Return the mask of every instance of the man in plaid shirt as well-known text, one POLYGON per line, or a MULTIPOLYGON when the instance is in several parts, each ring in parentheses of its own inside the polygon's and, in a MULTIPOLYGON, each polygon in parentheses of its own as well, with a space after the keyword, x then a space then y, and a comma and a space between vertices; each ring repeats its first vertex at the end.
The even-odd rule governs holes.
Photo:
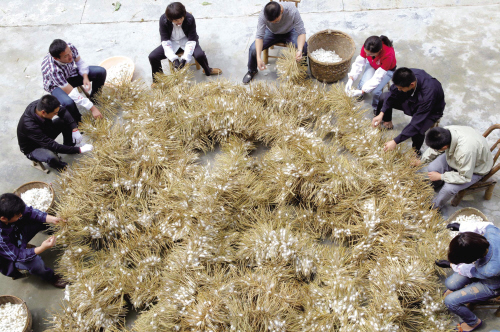
POLYGON ((81 115, 76 105, 79 105, 91 111, 94 118, 99 118, 103 116, 90 99, 83 97, 73 88, 81 85, 88 92, 92 89, 90 96, 91 100, 98 93, 105 81, 106 77, 106 70, 99 66, 88 66, 81 58, 75 46, 60 39, 55 39, 51 44, 49 48, 49 52, 44 58, 41 65, 44 89, 56 97, 59 101, 70 113, 78 124, 81 120, 81 115))

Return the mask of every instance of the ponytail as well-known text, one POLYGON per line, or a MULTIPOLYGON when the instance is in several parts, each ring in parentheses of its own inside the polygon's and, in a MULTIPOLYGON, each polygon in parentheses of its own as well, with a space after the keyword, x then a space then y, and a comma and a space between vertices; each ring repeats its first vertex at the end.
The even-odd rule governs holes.
POLYGON ((364 44, 364 49, 370 52, 375 53, 379 52, 382 48, 384 43, 387 47, 392 47, 392 42, 386 36, 382 35, 380 37, 378 36, 372 36, 366 39, 365 43, 364 44))
POLYGON ((393 47, 392 41, 386 36, 384 35, 382 35, 379 37, 384 44, 389 47, 393 47))

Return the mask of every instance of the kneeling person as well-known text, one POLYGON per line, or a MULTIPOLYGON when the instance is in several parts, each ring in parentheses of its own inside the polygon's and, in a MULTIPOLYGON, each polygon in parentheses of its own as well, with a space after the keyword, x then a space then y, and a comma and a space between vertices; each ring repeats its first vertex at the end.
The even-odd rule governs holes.
POLYGON ((82 137, 73 118, 65 108, 60 106, 58 99, 51 95, 45 95, 39 100, 34 101, 27 107, 18 124, 17 133, 18 142, 21 150, 30 160, 48 163, 50 167, 60 170, 64 169, 68 164, 60 160, 56 153, 71 154, 84 153, 92 150, 92 145, 86 144, 80 148, 74 145, 81 143, 82 137), (63 144, 56 143, 55 138, 62 133, 63 135, 63 144), (53 119, 57 114, 59 118, 53 119))
POLYGON ((22 199, 15 195, 10 193, 0 195, 0 272, 5 275, 10 277, 17 278, 22 276, 18 270, 27 270, 32 274, 36 275, 49 282, 59 288, 63 288, 68 284, 59 276, 55 275, 53 270, 45 266, 45 263, 39 255, 46 250, 55 246, 55 236, 50 237, 39 246, 35 248, 28 246, 28 242, 39 232, 47 229, 48 224, 57 224, 61 219, 50 215, 26 205, 22 199))
POLYGON ((181 69, 194 57, 203 69, 203 72, 208 76, 222 74, 221 70, 217 68, 210 68, 205 53, 201 48, 199 44, 199 38, 197 34, 195 19, 193 15, 187 12, 183 4, 179 2, 173 2, 168 5, 165 13, 160 18, 159 29, 160 27, 161 45, 151 52, 149 56, 149 60, 152 68, 153 81, 155 81, 155 74, 162 71, 161 61, 167 59, 174 64, 174 69, 181 69), (177 54, 183 49, 184 53, 180 59, 177 54))

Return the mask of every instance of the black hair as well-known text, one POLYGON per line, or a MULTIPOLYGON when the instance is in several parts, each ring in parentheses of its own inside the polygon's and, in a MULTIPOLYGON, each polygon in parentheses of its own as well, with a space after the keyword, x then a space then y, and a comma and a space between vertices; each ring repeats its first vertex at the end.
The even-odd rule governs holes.
POLYGON ((16 195, 11 193, 5 193, 0 196, 0 217, 4 217, 9 220, 13 217, 24 212, 26 205, 22 199, 16 195))
POLYGON ((178 2, 171 2, 167 7, 165 12, 166 16, 169 21, 173 21, 179 19, 180 19, 186 16, 186 11, 185 7, 182 3, 178 2))
POLYGON ((401 87, 409 87, 412 83, 416 81, 416 77, 415 75, 410 69, 405 67, 401 67, 394 72, 392 80, 395 85, 401 87))
POLYGON ((481 258, 485 256, 490 244, 485 237, 476 233, 470 232, 463 232, 456 236, 450 243, 448 253, 448 259, 450 263, 457 264, 464 263, 468 264, 472 263, 481 258))
POLYGON ((59 107, 60 107, 60 103, 58 99, 52 95, 51 94, 47 94, 42 97, 38 102, 36 108, 39 111, 44 111, 48 114, 52 113, 53 112, 59 107))
POLYGON ((264 14, 267 21, 271 22, 277 19, 281 14, 281 7, 279 3, 274 1, 270 1, 272 2, 267 3, 264 9, 264 14))
POLYGON ((380 51, 382 49, 382 45, 384 44, 389 47, 392 47, 392 41, 388 39, 388 37, 381 35, 380 37, 376 36, 372 36, 366 39, 363 46, 365 50, 367 50, 372 53, 376 53, 380 51))
POLYGON ((60 58, 60 54, 66 50, 67 46, 68 46, 66 42, 60 39, 56 39, 50 44, 49 51, 49 52, 53 58, 60 58))
POLYGON ((451 142, 451 133, 448 129, 439 127, 434 127, 429 130, 426 134, 425 138, 425 142, 427 146, 433 149, 438 150, 442 149, 445 146, 450 146, 451 142))

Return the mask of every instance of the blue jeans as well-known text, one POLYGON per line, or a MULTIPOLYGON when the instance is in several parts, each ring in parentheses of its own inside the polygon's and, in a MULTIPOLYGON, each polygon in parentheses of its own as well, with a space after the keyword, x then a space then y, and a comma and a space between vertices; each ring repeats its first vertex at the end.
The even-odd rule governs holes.
MULTIPOLYGON (((30 261, 26 262, 16 262, 15 265, 17 269, 28 270, 31 274, 36 275, 47 281, 52 282, 54 279, 54 271, 51 269, 45 266, 42 258, 37 254, 34 259, 30 261)), ((20 244, 18 244, 20 248, 25 249, 30 240, 39 232, 47 229, 47 224, 38 222, 24 222, 21 227, 20 244)))
MULTIPOLYGON (((62 106, 64 106, 70 113, 77 124, 81 121, 81 115, 74 101, 61 88, 57 87, 50 93, 58 99, 62 106)), ((88 75, 89 79, 92 83, 92 90, 90 96, 91 99, 99 92, 104 83, 106 79, 106 71, 103 67, 97 66, 89 66, 89 71, 88 75)), ((83 77, 79 75, 76 76, 67 78, 67 81, 71 86, 76 87, 83 85, 83 77)))
POLYGON ((478 317, 470 310, 466 306, 467 303, 471 303, 482 302, 500 295, 500 289, 494 291, 479 281, 480 279, 469 278, 461 275, 456 272, 446 279, 445 284, 447 288, 454 292, 448 295, 447 295, 444 301, 449 310, 462 318, 464 322, 473 327, 478 321, 478 317))
MULTIPOLYGON (((284 44, 292 43, 297 48, 297 43, 298 33, 293 29, 289 32, 285 34, 273 34, 270 30, 266 28, 265 34, 263 40, 263 50, 267 49, 272 46, 278 43, 286 43, 284 44)), ((251 73, 257 71, 257 59, 255 45, 255 40, 250 47, 249 52, 248 69, 251 73)), ((305 42, 303 49, 303 55, 306 56, 307 54, 307 42, 305 42)))
MULTIPOLYGON (((388 71, 380 83, 371 93, 373 95, 372 102, 372 108, 377 110, 378 103, 384 87, 393 77, 394 71, 388 71)), ((365 70, 361 79, 358 85, 358 90, 361 90, 364 84, 371 79, 374 75, 376 70, 368 63, 365 65, 365 70)))

